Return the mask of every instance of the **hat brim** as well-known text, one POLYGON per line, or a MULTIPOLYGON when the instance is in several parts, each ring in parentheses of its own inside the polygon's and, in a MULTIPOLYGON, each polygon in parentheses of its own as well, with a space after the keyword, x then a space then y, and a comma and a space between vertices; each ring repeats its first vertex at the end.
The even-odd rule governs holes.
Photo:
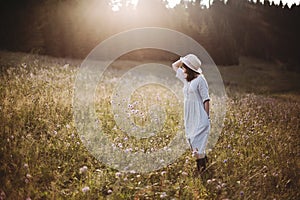
POLYGON ((197 70, 193 69, 193 67, 189 65, 191 64, 185 60, 187 59, 181 58, 180 60, 190 69, 195 72, 201 74, 202 72, 201 68, 200 68, 197 70))

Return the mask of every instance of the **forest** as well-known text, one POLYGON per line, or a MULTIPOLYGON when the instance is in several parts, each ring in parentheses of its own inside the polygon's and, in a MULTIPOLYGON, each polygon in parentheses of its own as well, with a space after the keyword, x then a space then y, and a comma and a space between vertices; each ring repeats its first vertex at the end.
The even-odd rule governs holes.
MULTIPOLYGON (((117 11, 112 11, 112 1, 87 0, 83 1, 75 0, 45 0, 41 1, 31 0, 0 0, 0 19, 0 46, 1 50, 18 51, 59 57, 76 58, 83 59, 99 43, 114 34, 134 28, 147 27, 162 27, 179 31, 193 38, 205 48, 217 64, 227 65, 238 64, 240 56, 245 56, 259 58, 281 64, 284 63, 288 69, 297 70, 299 62, 300 48, 300 19, 300 6, 294 4, 290 8, 282 3, 276 5, 266 0, 263 4, 258 2, 242 0, 228 0, 225 4, 224 0, 212 1, 208 8, 200 4, 202 0, 190 1, 183 1, 173 8, 167 8, 165 0, 140 0, 136 7, 124 0, 120 2, 124 5, 117 11)), ((143 59, 153 55, 141 55, 133 59, 143 59)), ((162 59, 159 54, 154 54, 155 59, 162 59)))

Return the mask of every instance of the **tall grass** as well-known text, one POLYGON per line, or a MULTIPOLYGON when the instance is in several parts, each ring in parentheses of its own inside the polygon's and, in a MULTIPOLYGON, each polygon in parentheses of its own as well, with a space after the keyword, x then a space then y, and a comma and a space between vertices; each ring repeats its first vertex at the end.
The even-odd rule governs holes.
MULTIPOLYGON (((299 154, 300 106, 297 95, 290 98, 277 98, 268 96, 251 94, 242 94, 231 96, 227 104, 228 110, 223 130, 217 144, 209 153, 209 166, 207 172, 200 177, 194 174, 195 164, 193 159, 188 151, 173 163, 159 170, 142 174, 133 171, 126 173, 120 172, 105 165, 94 158, 86 149, 80 140, 74 125, 72 106, 73 86, 78 68, 72 65, 66 65, 67 60, 56 62, 49 58, 28 55, 8 54, 12 59, 1 60, 0 97, 0 163, 0 199, 111 199, 299 199, 299 154)), ((116 132, 113 139, 116 146, 121 144, 123 149, 132 147, 132 151, 138 151, 150 144, 143 141, 134 140, 131 147, 123 135, 118 135, 113 118, 109 112, 103 112, 109 109, 109 98, 110 88, 102 88, 100 97, 104 98, 99 103, 99 119, 105 122, 104 126, 106 131, 116 132)), ((159 135, 161 143, 157 142, 152 143, 153 148, 160 148, 170 141, 176 128, 176 116, 174 116, 175 121, 168 121, 168 127, 163 133, 159 135)), ((138 124, 143 125, 147 118, 133 116, 133 120, 138 124)), ((148 103, 143 100, 136 105, 136 109, 142 111, 148 103)), ((169 105, 170 112, 179 113, 181 108, 169 105)), ((146 88, 132 98, 132 103, 136 101, 146 88)))

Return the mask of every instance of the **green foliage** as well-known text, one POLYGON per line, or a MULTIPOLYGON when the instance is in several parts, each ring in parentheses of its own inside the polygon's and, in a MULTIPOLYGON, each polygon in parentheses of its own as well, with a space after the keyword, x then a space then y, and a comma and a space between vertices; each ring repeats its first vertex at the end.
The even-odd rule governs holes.
MULTIPOLYGON (((188 151, 173 163, 157 171, 141 174, 133 172, 129 173, 122 173, 107 167, 92 157, 81 143, 75 128, 72 113, 72 105, 73 85, 78 68, 72 65, 58 64, 51 59, 43 57, 29 56, 21 62, 12 62, 24 56, 20 54, 11 54, 11 60, 1 60, 0 93, 0 192, 1 198, 12 199, 69 199, 181 199, 299 199, 299 159, 298 155, 300 122, 299 112, 300 108, 298 95, 291 98, 279 98, 250 94, 233 95, 227 103, 228 109, 223 131, 216 146, 209 153, 209 164, 208 171, 200 176, 194 175, 195 163, 188 151)), ((109 101, 104 101, 111 89, 108 82, 108 87, 98 91, 103 99, 99 103, 98 107, 99 118, 106 121, 105 127, 108 131, 113 129, 114 122, 109 110, 109 101)), ((176 122, 172 125, 169 121, 165 132, 159 136, 167 143, 176 128, 176 122)), ((141 148, 144 144, 135 139, 134 144, 141 148)), ((178 112, 179 107, 169 107, 170 111, 178 112)), ((139 109, 143 109, 147 102, 139 104, 139 109)), ((153 143, 153 148, 157 147, 160 143, 153 143)), ((113 137, 121 136, 116 132, 113 137)), ((115 76, 117 71, 112 71, 115 76)))

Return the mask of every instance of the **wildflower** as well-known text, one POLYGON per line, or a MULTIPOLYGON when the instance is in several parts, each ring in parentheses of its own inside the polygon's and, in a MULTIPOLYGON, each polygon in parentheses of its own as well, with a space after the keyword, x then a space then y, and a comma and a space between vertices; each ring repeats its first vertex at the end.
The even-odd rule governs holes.
POLYGON ((162 171, 161 174, 162 176, 166 174, 166 171, 162 171))
POLYGON ((263 169, 267 169, 267 165, 266 167, 264 164, 263 169))
POLYGON ((243 190, 242 192, 241 190, 240 195, 243 196, 244 194, 243 190))
POLYGON ((27 65, 26 63, 22 63, 21 65, 24 69, 25 67, 26 69, 27 65))
POLYGON ((189 175, 188 174, 187 172, 182 172, 181 174, 185 176, 189 175))
POLYGON ((279 176, 278 175, 278 173, 274 172, 271 174, 275 177, 279 176))
POLYGON ((3 200, 6 198, 6 195, 4 191, 0 190, 1 191, 0 196, 0 200, 4 199, 3 200))
POLYGON ((27 173, 26 175, 26 179, 27 178, 29 179, 33 177, 31 175, 27 173))
POLYGON ((263 176, 265 178, 267 176, 266 172, 263 176))
POLYGON ((127 153, 132 151, 132 148, 129 148, 125 149, 125 152, 127 153))
POLYGON ((118 178, 122 175, 121 174, 120 172, 116 172, 115 176, 118 178))
POLYGON ((227 163, 227 161, 229 160, 225 159, 224 158, 223 163, 227 163))
POLYGON ((80 174, 86 173, 88 169, 88 167, 86 166, 84 166, 79 169, 80 174))
POLYGON ((207 181, 207 185, 208 184, 212 183, 212 180, 208 179, 207 181))
POLYGON ((29 166, 26 162, 24 165, 24 168, 28 168, 29 166))
POLYGON ((160 196, 160 198, 164 198, 167 197, 167 196, 166 192, 162 192, 160 196))
POLYGON ((82 192, 85 193, 89 191, 91 189, 87 186, 86 186, 82 188, 82 192))
POLYGON ((110 188, 107 192, 107 194, 111 194, 113 192, 110 188))

